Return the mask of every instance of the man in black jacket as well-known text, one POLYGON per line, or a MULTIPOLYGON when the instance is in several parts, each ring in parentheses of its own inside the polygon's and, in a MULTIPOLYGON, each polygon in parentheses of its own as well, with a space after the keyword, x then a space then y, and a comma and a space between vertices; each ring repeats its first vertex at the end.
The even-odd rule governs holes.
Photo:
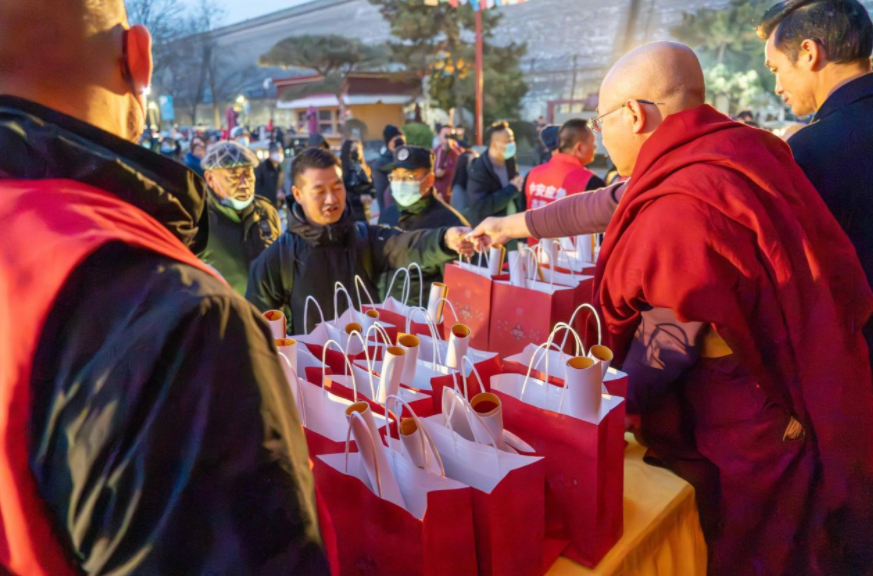
POLYGON ((348 210, 339 160, 330 152, 312 148, 302 151, 295 160, 292 173, 294 203, 288 230, 252 264, 246 297, 261 310, 288 308, 292 333, 299 334, 310 331, 317 321, 316 314, 309 314, 309 326, 303 325, 306 298, 313 295, 327 316, 332 318, 334 314, 333 296, 335 283, 340 282, 352 291, 355 276, 360 276, 371 295, 376 294, 376 283, 380 275, 388 270, 404 267, 414 262, 426 269, 440 266, 453 258, 456 252, 473 253, 473 244, 465 238, 470 228, 459 227, 403 232, 399 229, 354 222, 348 210))
POLYGON ((202 162, 208 185, 209 241, 201 258, 219 272, 235 291, 244 297, 250 264, 281 234, 281 225, 277 209, 265 198, 254 194, 254 170, 258 163, 256 156, 249 150, 234 142, 221 142, 213 147, 202 162))
MULTIPOLYGON (((759 36, 766 41, 766 63, 776 76, 776 93, 791 107, 794 114, 800 116, 816 113, 810 125, 801 129, 787 141, 797 161, 854 245, 869 283, 873 285, 873 157, 873 80, 870 58, 873 48, 873 24, 867 11, 857 0, 795 0, 776 4, 766 13, 758 30, 759 36)), ((873 326, 864 331, 873 355, 873 326)))
MULTIPOLYGON (((435 158, 432 152, 424 148, 413 146, 405 146, 397 149, 395 156, 394 169, 389 177, 392 195, 400 210, 400 216, 397 227, 403 230, 417 230, 462 226, 469 227, 469 222, 453 208, 445 203, 440 196, 435 193, 435 158)), ((442 281, 444 266, 422 269, 425 295, 432 283, 442 281)), ((413 274, 410 278, 411 283, 409 303, 413 305, 427 305, 418 301, 420 289, 418 276, 413 274)), ((399 299, 402 297, 403 286, 396 282, 392 295, 399 299)))
POLYGON ((0 574, 329 574, 319 532, 307 447, 292 396, 276 356, 269 329, 252 307, 200 264, 193 255, 205 248, 208 232, 205 183, 185 166, 136 145, 145 119, 143 90, 148 84, 152 62, 147 29, 128 25, 122 0, 33 0, 0 4, 0 194, 7 209, 0 231, 0 412, 2 487, 0 491, 0 574), (52 279, 47 272, 69 256, 52 245, 29 245, 15 231, 29 228, 34 237, 51 237, 71 249, 87 244, 94 249, 75 262, 55 294, 38 297, 52 279), (108 225, 120 205, 147 233, 94 246, 94 237, 116 237, 127 224, 108 225), (28 210, 10 210, 13 198, 25 189, 47 198, 28 210), (46 314, 42 315, 9 298, 21 285, 46 314), (10 337, 8 320, 14 312, 16 333, 37 334, 31 343, 10 337), (38 503, 24 523, 13 523, 27 498, 38 503), (32 356, 8 363, 23 343, 32 348, 32 356), (144 246, 161 244, 175 248, 178 258, 144 246), (76 227, 85 213, 101 224, 76 227), (12 470, 23 471, 26 482, 13 484, 12 470), (7 403, 10 390, 25 393, 11 405, 7 403), (26 249, 10 258, 9 243, 26 249))
POLYGON ((506 122, 496 122, 489 128, 488 151, 471 163, 469 170, 467 190, 471 204, 466 215, 475 226, 487 217, 511 215, 519 211, 516 202, 523 187, 523 177, 519 175, 515 159, 516 151, 516 144, 513 131, 506 122))

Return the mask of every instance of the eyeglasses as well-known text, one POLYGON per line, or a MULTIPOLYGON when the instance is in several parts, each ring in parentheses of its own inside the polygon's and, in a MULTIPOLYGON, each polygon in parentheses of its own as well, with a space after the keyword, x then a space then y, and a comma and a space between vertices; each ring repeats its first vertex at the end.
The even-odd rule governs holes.
POLYGON ((423 181, 419 179, 413 174, 408 174, 403 176, 391 174, 389 174, 388 177, 389 182, 408 182, 406 183, 415 182, 420 182, 423 181))
MULTIPOLYGON (((602 119, 608 115, 618 111, 627 106, 627 102, 619 107, 611 111, 589 120, 589 127, 594 131, 601 134, 602 128, 602 119)), ((642 104, 657 105, 663 105, 666 103, 655 102, 650 100, 636 99, 636 101, 642 104)))

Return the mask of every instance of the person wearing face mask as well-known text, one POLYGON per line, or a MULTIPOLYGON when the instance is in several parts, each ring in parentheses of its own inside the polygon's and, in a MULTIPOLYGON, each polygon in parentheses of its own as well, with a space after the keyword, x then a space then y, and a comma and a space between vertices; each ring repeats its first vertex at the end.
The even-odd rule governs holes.
POLYGON ((282 209, 283 202, 280 202, 279 194, 283 187, 284 181, 284 174, 282 165, 284 161, 284 148, 277 142, 272 142, 269 147, 269 158, 265 161, 260 163, 255 171, 255 193, 259 196, 263 197, 270 201, 278 210, 282 209))
MULTIPOLYGON (((405 146, 397 149, 395 156, 394 169, 389 177, 392 196, 400 209, 400 215, 397 227, 402 230, 415 230, 462 226, 469 227, 469 222, 438 195, 434 184, 435 178, 435 158, 433 153, 426 149, 414 146, 405 146)), ((442 280, 444 266, 423 269, 424 293, 428 293, 431 284, 442 280)), ((410 305, 427 305, 417 302, 419 291, 419 278, 414 276, 410 294, 410 305)), ((393 295, 398 298, 402 297, 402 286, 395 285, 393 295)))
POLYGON ((435 187, 440 197, 447 202, 451 202, 452 186, 459 156, 461 155, 461 150, 457 143, 454 131, 450 125, 445 125, 440 128, 438 135, 438 145, 434 148, 435 160, 435 172, 436 178, 435 187))
POLYGON ((161 141, 160 148, 160 154, 166 157, 178 161, 181 148, 177 141, 173 138, 168 136, 161 141))
POLYGON ((406 144, 406 138, 398 127, 388 124, 383 131, 383 138, 385 145, 380 156, 372 163, 372 173, 376 196, 380 203, 381 209, 379 223, 390 226, 396 225, 399 215, 399 211, 391 195, 388 177, 393 168, 394 154, 397 149, 406 144))
POLYGON ((308 295, 314 297, 327 317, 343 313, 347 306, 343 299, 338 300, 342 309, 334 310, 334 285, 339 281, 349 290, 354 291, 355 277, 360 277, 372 297, 377 298, 378 279, 386 272, 416 263, 427 271, 456 258, 458 251, 471 256, 474 247, 466 238, 470 228, 456 227, 409 231, 354 221, 348 208, 339 159, 329 151, 310 147, 296 157, 292 168, 293 204, 288 229, 251 266, 246 298, 262 311, 278 309, 288 312, 290 334, 301 334, 314 329, 318 314, 308 314, 308 325, 304 325, 304 309, 308 295))
POLYGON ((130 25, 123 0, 30 0, 0 3, 0 269, 0 565, 0 574, 30 575, 167 574, 330 574, 319 527, 314 485, 300 419, 269 330, 259 314, 196 256, 206 247, 209 226, 205 182, 184 165, 136 144, 145 125, 146 93, 152 70, 151 36, 143 25, 130 25))
MULTIPOLYGON (((605 187, 605 182, 585 167, 593 161, 596 145, 594 133, 587 125, 587 121, 580 119, 571 119, 561 126, 557 140, 557 148, 548 163, 533 168, 528 174, 525 180, 524 188, 529 209, 536 209, 573 194, 605 187)), ((529 244, 536 243, 536 239, 530 238, 529 244)))
POLYGON ((204 173, 201 164, 206 152, 206 144, 199 138, 192 139, 189 151, 185 154, 185 165, 199 176, 203 177, 204 173))
POLYGON ((214 267, 239 294, 244 295, 250 264, 281 234, 281 224, 277 210, 269 200, 255 194, 255 168, 259 165, 256 156, 249 150, 234 142, 223 142, 211 150, 202 163, 208 185, 209 239, 205 252, 201 256, 204 262, 214 267))
POLYGON ((366 208, 373 202, 375 195, 375 189, 373 183, 372 173, 364 158, 361 141, 348 139, 343 142, 340 156, 343 173, 343 179, 347 194, 348 204, 354 220, 364 222, 368 221, 366 208))
POLYGON ((470 201, 467 216, 474 225, 488 217, 514 214, 519 211, 516 202, 523 187, 523 177, 519 175, 515 158, 517 148, 513 131, 504 120, 491 125, 488 132, 488 151, 471 163, 469 170, 467 190, 470 201))

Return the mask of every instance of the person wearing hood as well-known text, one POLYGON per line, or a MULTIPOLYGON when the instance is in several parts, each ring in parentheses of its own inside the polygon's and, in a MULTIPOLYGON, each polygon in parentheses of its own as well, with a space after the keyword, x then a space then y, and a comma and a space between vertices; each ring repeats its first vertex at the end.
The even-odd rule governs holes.
POLYGON ((159 151, 161 155, 174 160, 178 161, 180 157, 181 147, 179 143, 173 138, 170 135, 161 140, 159 151))
MULTIPOLYGON (((394 169, 389 176, 391 193, 400 210, 400 215, 397 227, 403 231, 463 226, 468 227, 469 223, 464 217, 444 201, 442 197, 436 193, 435 182, 435 155, 427 149, 414 146, 402 146, 395 151, 394 169)), ((444 265, 422 270, 424 284, 423 293, 428 295, 431 283, 442 281, 444 265)), ((417 274, 410 277, 410 305, 426 306, 427 302, 417 302, 420 289, 417 274)), ((394 287, 393 297, 402 298, 403 286, 398 283, 394 287)))
POLYGON ((152 72, 151 38, 145 26, 129 26, 123 0, 32 0, 0 3, 0 64, 0 89, 0 351, 0 573, 22 575, 120 574, 330 574, 321 536, 307 446, 293 397, 279 361, 269 328, 256 311, 195 255, 206 246, 209 224, 204 181, 186 167, 136 144, 145 122, 145 92, 152 72))
MULTIPOLYGON (((873 563, 869 542, 873 541, 873 470, 871 369, 862 329, 873 313, 873 296, 854 247, 794 159, 788 146, 773 134, 738 123, 705 104, 704 74, 695 53, 685 45, 658 41, 633 50, 616 63, 601 83, 598 117, 591 121, 622 176, 631 176, 609 222, 597 264, 594 293, 616 361, 629 376, 627 396, 628 425, 648 448, 647 461, 668 467, 693 484, 710 556, 709 573, 732 576, 869 574, 873 563)), ((565 212, 608 189, 565 198, 528 214, 565 212)), ((526 221, 534 236, 561 237, 557 219, 526 221)), ((473 237, 502 241, 493 222, 483 224, 473 237)))
POLYGON ((206 153, 206 144, 199 138, 193 138, 189 150, 185 156, 185 165, 199 176, 203 178, 204 172, 201 163, 206 153))
POLYGON ((209 241, 201 259, 215 268, 238 294, 245 295, 250 264, 281 234, 281 224, 277 210, 268 199, 255 195, 255 169, 258 165, 258 159, 251 151, 234 142, 222 142, 213 148, 202 162, 208 185, 209 241))
POLYGON ((387 125, 383 131, 383 138, 385 145, 381 155, 372 164, 372 176, 376 197, 380 204, 381 211, 379 223, 391 226, 396 225, 400 213, 391 194, 388 176, 393 169, 394 154, 398 147, 406 145, 406 140, 401 130, 393 125, 387 125))
POLYGON ((405 232, 397 229, 354 221, 348 208, 339 159, 329 151, 309 147, 297 156, 292 169, 293 202, 288 230, 252 264, 246 296, 259 310, 287 309, 291 334, 309 333, 317 321, 317 314, 309 314, 308 325, 304 325, 304 308, 308 296, 314 297, 327 317, 343 313, 347 304, 340 310, 334 310, 334 287, 338 281, 351 291, 355 285, 355 276, 360 276, 366 289, 375 297, 378 278, 387 271, 417 263, 424 269, 433 269, 455 258, 458 252, 472 255, 473 245, 465 238, 470 228, 456 227, 405 232))
POLYGON ((519 173, 515 159, 517 148, 513 131, 504 120, 491 125, 488 132, 488 149, 484 154, 472 162, 469 169, 467 192, 470 203, 467 215, 474 225, 489 217, 513 214, 519 212, 515 201, 520 198, 524 179, 519 173))

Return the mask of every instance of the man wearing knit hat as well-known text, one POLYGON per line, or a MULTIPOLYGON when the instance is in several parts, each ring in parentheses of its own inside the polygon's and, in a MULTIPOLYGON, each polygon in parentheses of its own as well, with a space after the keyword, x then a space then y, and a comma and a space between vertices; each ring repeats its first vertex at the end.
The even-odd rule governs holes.
POLYGON ((250 263, 262 253, 282 232, 278 212, 268 199, 255 195, 255 169, 259 162, 254 153, 235 142, 222 142, 211 149, 201 162, 208 185, 209 237, 206 250, 201 258, 216 269, 238 293, 244 296, 250 263))

